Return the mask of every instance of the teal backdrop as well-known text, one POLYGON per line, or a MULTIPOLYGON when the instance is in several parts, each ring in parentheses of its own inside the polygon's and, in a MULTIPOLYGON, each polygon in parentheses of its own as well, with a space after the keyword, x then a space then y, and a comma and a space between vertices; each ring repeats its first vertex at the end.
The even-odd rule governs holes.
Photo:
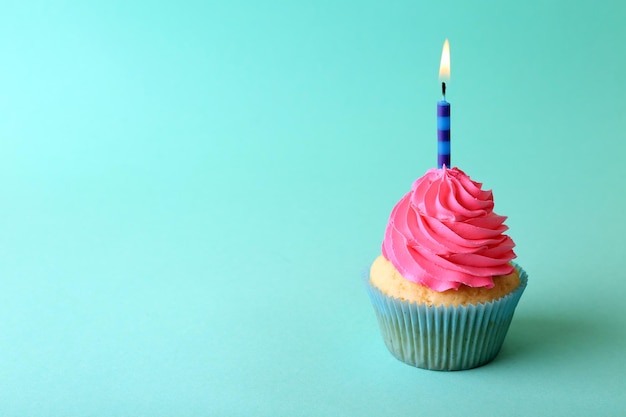
POLYGON ((135 2, 1 1, 0 8, 0 415, 4 417, 57 416, 375 416, 392 415, 625 416, 626 332, 625 282, 626 126, 626 5, 620 1, 260 1, 135 2), (486 367, 452 374, 424 371, 401 364, 386 351, 360 277, 378 253, 389 212, 413 181, 436 163, 436 102, 441 97, 437 71, 444 39, 451 42, 452 163, 494 191, 497 213, 507 215, 519 262, 531 276, 500 356, 486 367))

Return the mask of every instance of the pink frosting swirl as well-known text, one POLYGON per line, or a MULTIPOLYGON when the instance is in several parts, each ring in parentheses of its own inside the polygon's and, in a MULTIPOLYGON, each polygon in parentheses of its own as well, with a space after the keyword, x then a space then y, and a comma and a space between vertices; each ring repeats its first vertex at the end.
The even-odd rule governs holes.
POLYGON ((410 192, 405 195, 393 209, 386 230, 381 252, 407 280, 423 285, 440 292, 450 289, 458 289, 462 284, 472 287, 494 287, 493 276, 510 274, 514 267, 508 262, 516 256, 513 251, 515 245, 511 238, 503 233, 509 228, 503 224, 507 217, 493 213, 493 192, 480 189, 482 184, 472 180, 458 168, 444 169, 431 169, 423 176, 415 181, 410 192))

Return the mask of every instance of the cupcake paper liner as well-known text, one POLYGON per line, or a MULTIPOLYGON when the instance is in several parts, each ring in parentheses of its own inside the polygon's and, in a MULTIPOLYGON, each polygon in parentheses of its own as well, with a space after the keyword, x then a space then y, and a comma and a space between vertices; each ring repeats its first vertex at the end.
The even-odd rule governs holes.
POLYGON ((401 300, 384 294, 370 283, 368 272, 366 283, 368 293, 374 307, 384 342, 391 353, 401 361, 420 368, 446 371, 470 369, 481 366, 493 360, 500 351, 518 302, 527 284, 527 274, 520 266, 514 264, 520 276, 520 284, 514 291, 499 299, 490 302, 464 306, 431 306, 401 300))

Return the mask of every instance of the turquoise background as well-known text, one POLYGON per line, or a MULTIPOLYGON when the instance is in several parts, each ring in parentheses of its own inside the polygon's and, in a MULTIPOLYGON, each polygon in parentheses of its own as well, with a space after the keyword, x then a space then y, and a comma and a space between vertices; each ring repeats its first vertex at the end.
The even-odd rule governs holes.
POLYGON ((626 149, 626 7, 622 1, 532 1, 524 2, 405 1, 53 2, 1 2, 0 18, 0 416, 218 416, 484 415, 624 416, 626 325, 624 256, 626 149), (360 277, 379 252, 384 228, 393 205, 436 160, 436 102, 440 97, 438 67, 443 39, 451 41, 452 162, 494 191, 497 213, 506 214, 520 263, 531 275, 501 354, 492 364, 469 372, 441 373, 418 370, 396 361, 385 349, 360 277))

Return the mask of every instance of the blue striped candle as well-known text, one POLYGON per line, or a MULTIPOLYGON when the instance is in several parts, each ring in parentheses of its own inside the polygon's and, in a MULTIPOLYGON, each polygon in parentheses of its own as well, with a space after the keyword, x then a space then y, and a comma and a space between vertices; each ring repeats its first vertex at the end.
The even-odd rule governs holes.
POLYGON ((438 145, 438 168, 442 168, 445 164, 446 168, 450 168, 451 155, 450 138, 450 104, 443 98, 437 105, 437 123, 438 145))

